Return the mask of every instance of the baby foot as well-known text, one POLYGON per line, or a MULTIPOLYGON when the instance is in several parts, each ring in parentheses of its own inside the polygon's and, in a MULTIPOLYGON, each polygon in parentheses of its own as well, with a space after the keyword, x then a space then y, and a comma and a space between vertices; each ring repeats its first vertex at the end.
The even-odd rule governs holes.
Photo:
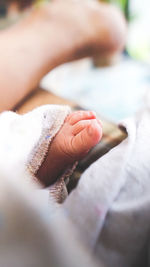
POLYGON ((82 158, 87 154, 89 150, 97 144, 100 140, 102 136, 102 127, 100 121, 96 117, 95 113, 91 111, 76 111, 68 116, 64 124, 52 142, 47 156, 45 160, 39 170, 37 176, 44 185, 47 186, 53 183, 66 169, 69 165, 82 158))

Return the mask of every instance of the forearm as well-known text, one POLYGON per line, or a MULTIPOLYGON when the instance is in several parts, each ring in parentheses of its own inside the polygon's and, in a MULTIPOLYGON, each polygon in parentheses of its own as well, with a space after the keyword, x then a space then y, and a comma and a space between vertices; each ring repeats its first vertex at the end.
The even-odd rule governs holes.
POLYGON ((27 21, 22 25, 18 25, 6 32, 2 32, 0 35, 0 111, 14 107, 19 101, 29 93, 36 87, 40 80, 46 73, 57 65, 58 57, 60 65, 62 57, 58 45, 60 42, 56 40, 57 36, 55 36, 55 41, 53 38, 53 32, 52 25, 49 25, 49 34, 51 31, 51 39, 49 40, 45 37, 46 33, 45 33, 38 28, 38 25, 34 25, 34 21, 29 24, 27 21))
POLYGON ((120 14, 108 6, 102 5, 98 5, 95 11, 89 8, 88 5, 79 5, 71 1, 60 1, 59 3, 55 3, 48 4, 38 9, 32 11, 30 15, 19 24, 6 31, 0 33, 0 111, 12 108, 37 86, 42 77, 53 68, 65 62, 80 58, 87 56, 101 55, 113 53, 122 49, 125 41, 125 24, 120 14))

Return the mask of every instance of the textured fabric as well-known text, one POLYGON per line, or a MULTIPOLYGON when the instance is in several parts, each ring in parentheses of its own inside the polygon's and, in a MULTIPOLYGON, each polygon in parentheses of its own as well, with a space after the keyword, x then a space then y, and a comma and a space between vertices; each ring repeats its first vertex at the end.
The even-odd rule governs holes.
POLYGON ((0 115, 0 185, 0 267, 31 267, 35 266, 40 267, 45 267, 49 266, 56 267, 77 267, 82 266, 91 267, 98 267, 97 263, 88 249, 77 238, 74 227, 68 219, 67 214, 59 209, 60 205, 56 203, 63 201, 67 194, 65 184, 73 169, 69 169, 59 178, 55 184, 47 189, 42 189, 38 183, 35 175, 47 152, 48 147, 52 141, 55 135, 63 124, 65 118, 70 111, 68 107, 47 105, 39 108, 25 115, 21 115, 11 112, 6 112, 0 115))
POLYGON ((60 128, 69 111, 65 108, 66 112, 62 119, 63 108, 53 106, 51 111, 50 106, 44 106, 24 116, 20 116, 11 112, 2 114, 0 118, 1 131, 0 136, 0 168, 1 172, 0 187, 0 229, 1 233, 0 246, 0 266, 5 267, 14 266, 18 267, 35 266, 74 267, 83 266, 90 267, 101 266, 101 260, 105 267, 150 267, 149 258, 150 216, 150 144, 149 140, 150 134, 150 113, 149 109, 143 111, 134 118, 130 118, 123 123, 128 135, 126 139, 95 162, 83 173, 76 188, 66 198, 65 183, 59 180, 63 184, 62 188, 57 182, 50 189, 53 193, 49 197, 49 188, 45 190, 37 190, 33 178, 47 151, 49 143, 60 128), (54 200, 59 201, 61 195, 63 204, 57 204, 54 200), (47 128, 52 135, 47 135, 47 128))
POLYGON ((77 267, 81 266, 86 267, 101 267, 101 265, 97 264, 90 251, 77 239, 74 227, 69 221, 67 216, 59 210, 58 206, 50 198, 48 204, 45 198, 45 191, 41 191, 41 198, 39 195, 39 190, 35 187, 25 183, 26 176, 17 176, 14 172, 10 177, 6 176, 1 173, 0 176, 0 267, 34 267, 32 266, 40 267, 77 267))
MULTIPOLYGON (((0 136, 0 168, 1 172, 7 176, 9 176, 15 171, 16 175, 26 175, 26 182, 32 184, 34 180, 37 185, 38 181, 36 178, 36 174, 45 157, 48 150, 49 146, 52 141, 54 137, 61 127, 66 117, 70 111, 69 107, 65 106, 51 105, 46 105, 38 108, 33 111, 28 113, 24 115, 19 115, 13 112, 5 112, 0 115, 0 125, 1 129, 0 136)), ((72 166, 57 182, 56 187, 52 185, 52 195, 51 192, 51 187, 49 187, 49 191, 52 196, 58 199, 58 185, 60 191, 64 191, 66 186, 65 185, 65 180, 68 176, 68 172, 71 172, 72 166)), ((66 198, 67 194, 67 190, 65 195, 59 197, 59 203, 66 198)))

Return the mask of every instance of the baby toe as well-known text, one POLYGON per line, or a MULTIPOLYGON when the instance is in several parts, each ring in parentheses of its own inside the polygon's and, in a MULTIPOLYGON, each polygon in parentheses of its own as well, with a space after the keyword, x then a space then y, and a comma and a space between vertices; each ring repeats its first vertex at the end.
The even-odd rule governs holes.
POLYGON ((75 112, 74 112, 68 116, 67 121, 68 122, 72 125, 73 125, 77 123, 82 120, 84 120, 95 119, 96 117, 96 116, 95 112, 91 111, 77 111, 75 112))
POLYGON ((89 150, 94 146, 101 140, 102 134, 102 129, 98 121, 95 119, 96 120, 91 120, 91 123, 86 127, 81 130, 73 139, 72 144, 74 148, 75 151, 79 154, 81 154, 89 150))
POLYGON ((72 126, 72 134, 75 135, 79 134, 80 132, 86 128, 91 125, 91 120, 82 120, 78 122, 72 126))

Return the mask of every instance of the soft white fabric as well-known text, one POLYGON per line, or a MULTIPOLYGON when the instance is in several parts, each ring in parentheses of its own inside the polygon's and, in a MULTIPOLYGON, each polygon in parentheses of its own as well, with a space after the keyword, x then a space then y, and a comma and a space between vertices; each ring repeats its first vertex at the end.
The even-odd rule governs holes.
POLYGON ((96 267, 97 265, 91 255, 78 240, 75 234, 75 230, 69 221, 67 215, 59 210, 57 205, 51 195, 60 186, 59 181, 62 183, 66 173, 52 187, 45 189, 41 189, 36 179, 35 175, 47 152, 48 147, 53 138, 63 124, 64 120, 70 111, 69 107, 61 106, 51 106, 49 105, 38 108, 31 112, 23 116, 10 112, 6 112, 0 115, 0 210, 0 266, 3 267, 45 267, 49 266, 56 267, 71 267, 88 266, 96 267))
POLYGON ((66 110, 62 118, 62 110, 58 107, 50 112, 51 107, 47 106, 38 109, 22 117, 13 113, 5 113, 0 116, 0 173, 1 177, 0 184, 0 229, 2 238, 0 240, 0 266, 4 267, 15 266, 55 266, 60 267, 96 266, 95 259, 99 261, 98 266, 103 262, 105 266, 120 267, 149 266, 150 211, 150 110, 146 109, 133 118, 127 120, 122 124, 127 128, 128 138, 88 168, 83 174, 76 189, 70 194, 62 205, 57 205, 49 197, 48 191, 38 191, 32 184, 32 177, 38 168, 47 149, 47 141, 50 137, 47 133, 47 129, 53 129, 56 117, 60 118, 58 130, 69 110, 66 110), (48 115, 49 119, 45 123, 45 111, 48 115), (27 179, 31 183, 26 183, 27 179))
POLYGON ((65 106, 51 105, 46 105, 38 108, 33 111, 28 113, 24 115, 20 115, 16 113, 12 112, 5 112, 0 115, 0 154, 0 169, 3 170, 3 173, 9 174, 13 171, 23 173, 27 171, 29 175, 34 175, 43 161, 48 149, 49 144, 58 131, 62 125, 66 117, 70 111, 69 107, 65 106))
POLYGON ((45 201, 45 194, 41 192, 41 198, 37 193, 37 189, 29 186, 29 184, 25 183, 23 177, 12 175, 11 177, 5 176, 1 174, 0 179, 0 266, 3 267, 56 267, 77 267, 81 266, 90 267, 98 267, 90 252, 79 241, 76 236, 75 231, 64 212, 60 212, 54 202, 50 198, 49 202, 45 201))

